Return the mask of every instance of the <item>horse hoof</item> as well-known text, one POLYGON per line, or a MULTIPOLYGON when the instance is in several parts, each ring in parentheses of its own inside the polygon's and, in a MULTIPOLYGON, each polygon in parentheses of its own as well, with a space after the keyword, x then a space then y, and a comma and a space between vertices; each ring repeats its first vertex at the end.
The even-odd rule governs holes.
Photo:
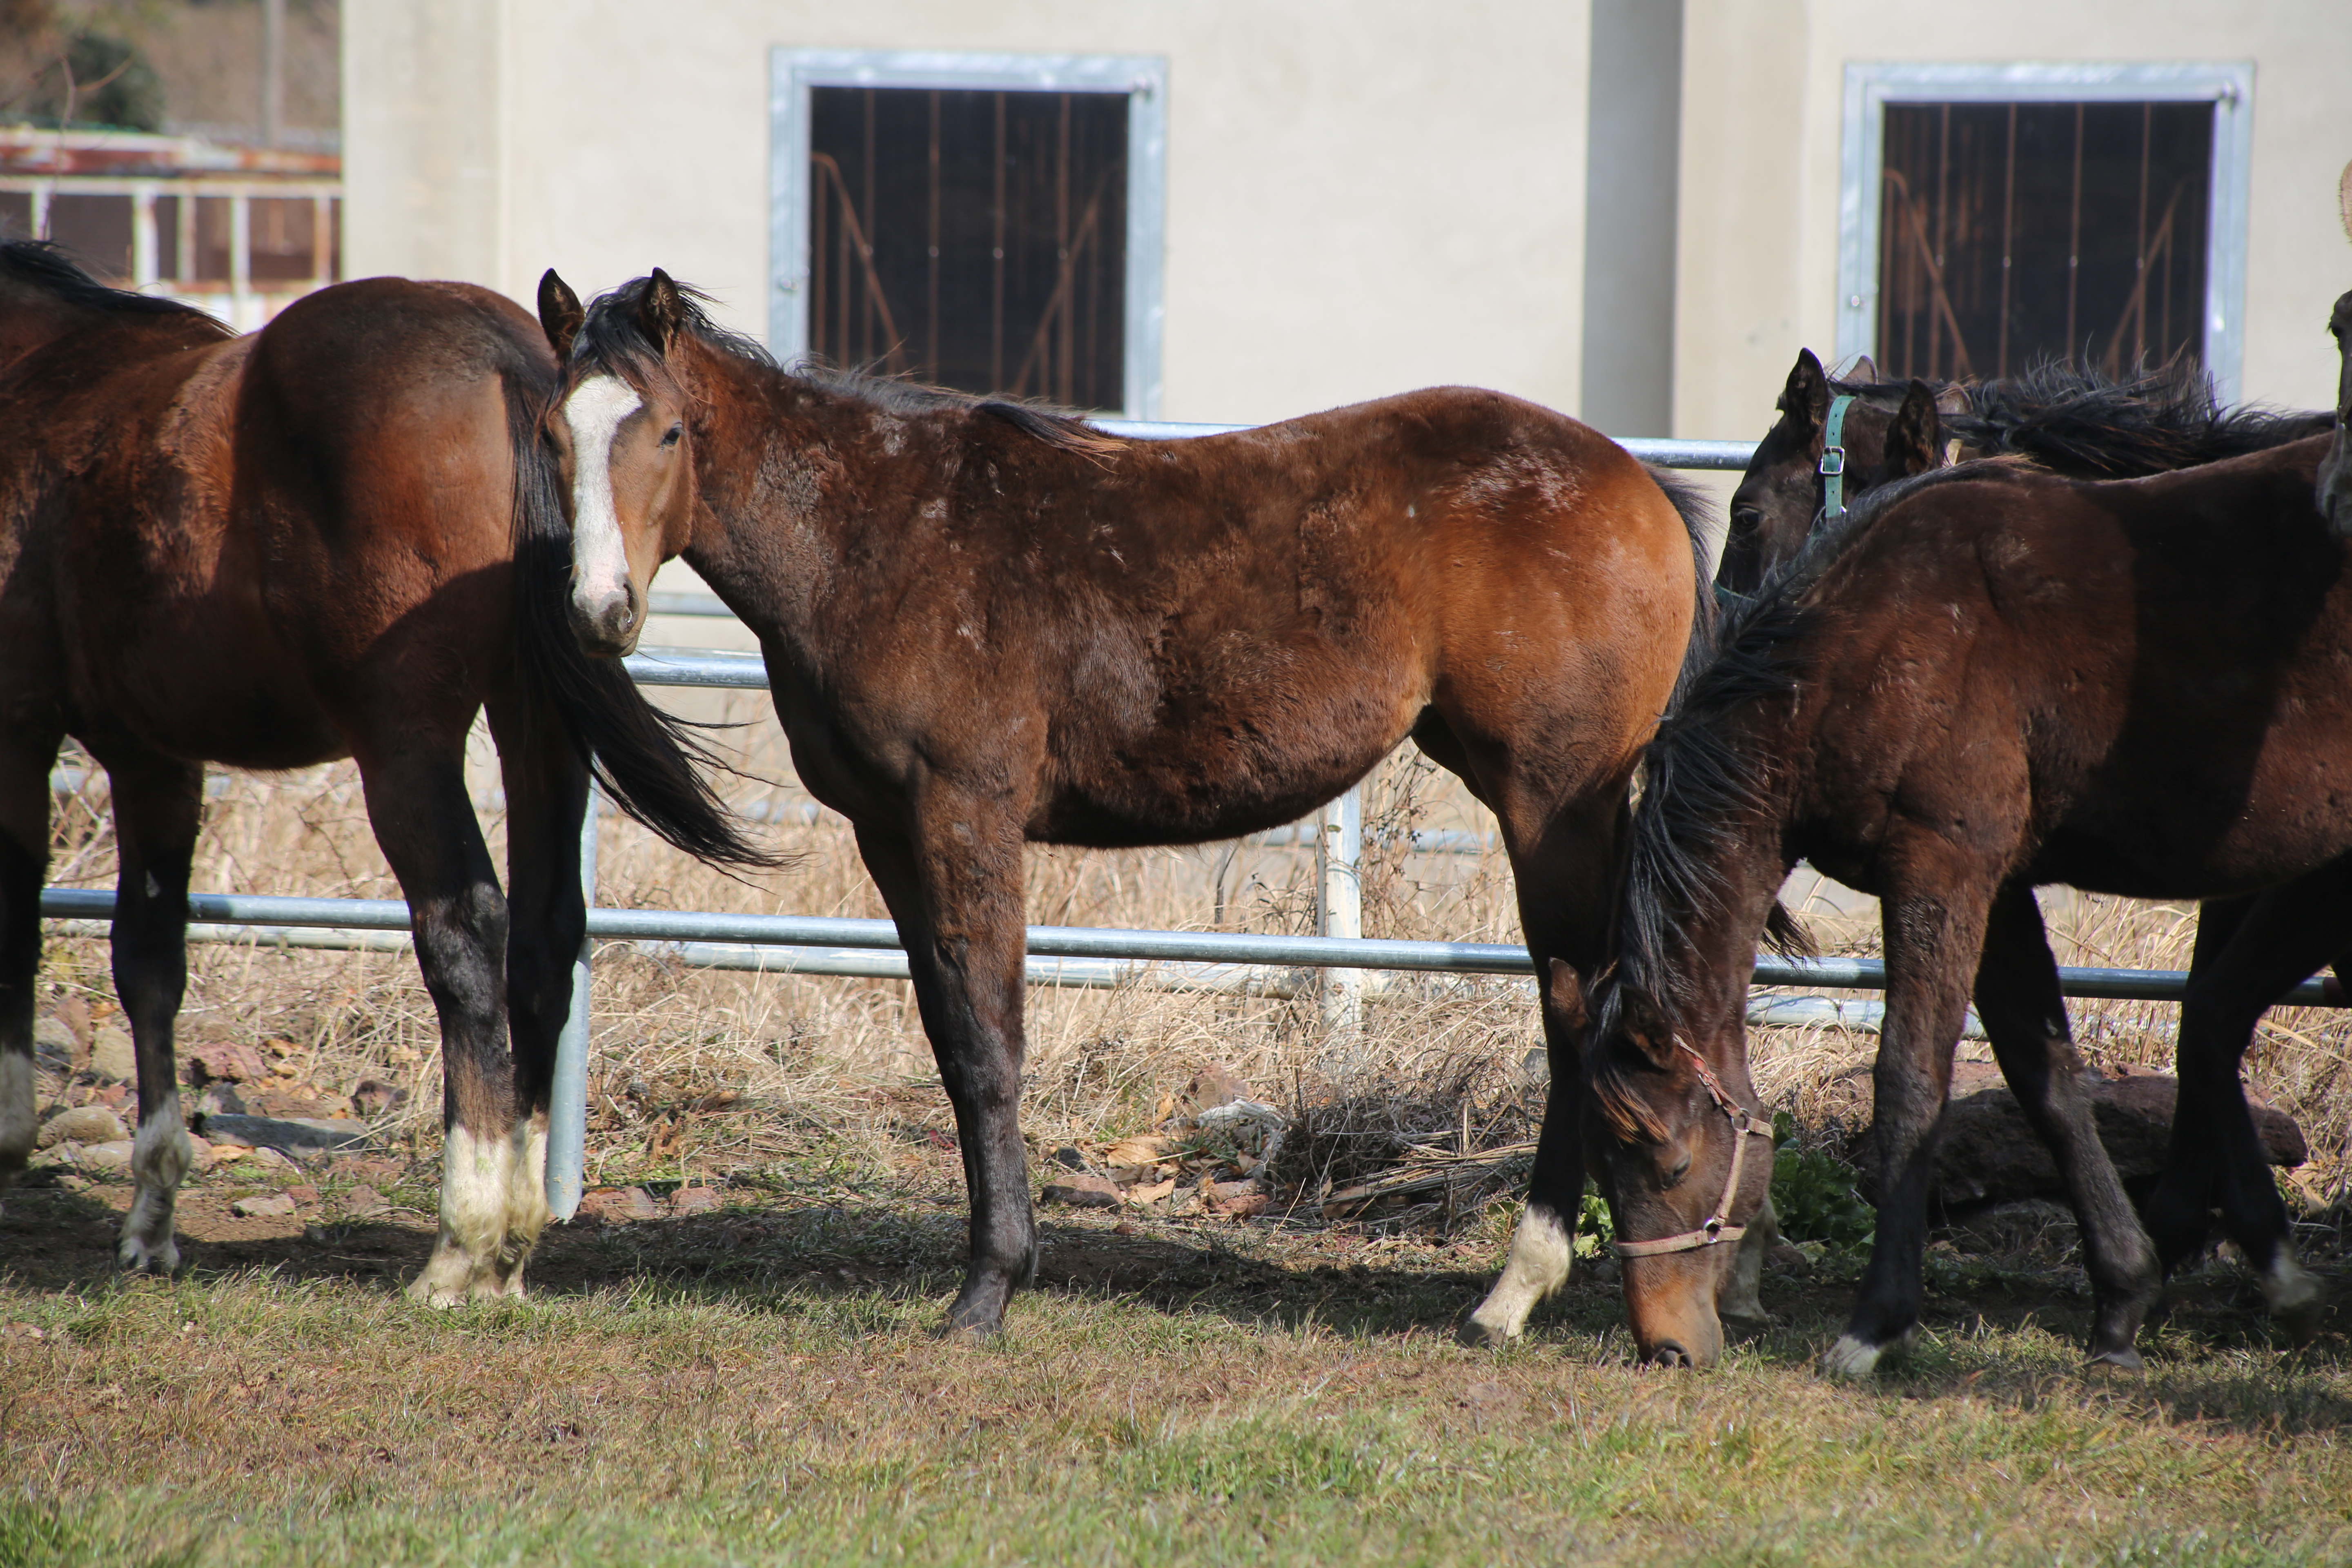
POLYGON ((2145 1372, 2145 1362, 2135 1347, 2127 1346, 2094 1352, 2088 1362, 2088 1370, 2095 1372, 2111 1372, 2137 1373, 2145 1372))
POLYGON ((1475 1314, 1460 1324, 1455 1334, 1458 1342, 1465 1346, 1475 1350, 1499 1351, 1518 1336, 1519 1331, 1512 1326, 1484 1321, 1475 1314))
POLYGON ((1843 1335, 1821 1359, 1822 1374, 1834 1380, 1862 1381, 1880 1371, 1889 1369, 1907 1358, 1916 1342, 1920 1330, 1915 1325, 1892 1341, 1881 1345, 1867 1344, 1850 1332, 1843 1335))
POLYGON ((167 1278, 174 1277, 180 1272, 182 1260, 175 1243, 167 1237, 159 1247, 136 1238, 125 1238, 118 1245, 117 1266, 121 1272, 131 1275, 152 1275, 167 1278))
POLYGON ((1822 1357, 1821 1371, 1824 1376, 1834 1380, 1853 1381, 1866 1380, 1874 1373, 1882 1354, 1879 1347, 1865 1344, 1850 1334, 1842 1336, 1822 1357))

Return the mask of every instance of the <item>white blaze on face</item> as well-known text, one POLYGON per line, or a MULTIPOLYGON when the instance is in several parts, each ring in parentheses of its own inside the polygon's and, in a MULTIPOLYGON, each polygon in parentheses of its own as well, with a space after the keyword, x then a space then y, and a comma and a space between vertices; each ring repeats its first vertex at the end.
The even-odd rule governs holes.
POLYGON ((574 460, 573 498, 574 505, 572 597, 578 608, 592 615, 628 593, 628 563, 611 483, 610 457, 619 424, 642 405, 639 396, 623 382, 613 376, 599 376, 582 383, 566 400, 562 411, 571 434, 574 460))

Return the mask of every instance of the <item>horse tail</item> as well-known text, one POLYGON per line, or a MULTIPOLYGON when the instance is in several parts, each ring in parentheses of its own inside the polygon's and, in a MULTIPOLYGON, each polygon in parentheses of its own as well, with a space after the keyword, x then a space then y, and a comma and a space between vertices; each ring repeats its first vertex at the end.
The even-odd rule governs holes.
POLYGON ((1715 504, 1703 489, 1672 470, 1644 463, 1646 472, 1669 500, 1685 527, 1692 553, 1694 572, 1694 611, 1689 638, 1668 706, 1669 714, 1678 710, 1693 680, 1714 658, 1720 606, 1709 561, 1709 540, 1715 530, 1715 504))
POLYGON ((556 461, 541 428, 546 395, 510 372, 504 380, 507 419, 515 474, 513 503, 514 591, 520 685, 529 722, 559 722, 574 751, 609 795, 626 814, 685 853, 717 865, 767 868, 785 864, 785 858, 754 844, 704 777, 703 769, 727 765, 691 732, 698 727, 649 703, 619 659, 592 658, 582 649, 563 612, 571 569, 571 534, 563 515, 556 461))

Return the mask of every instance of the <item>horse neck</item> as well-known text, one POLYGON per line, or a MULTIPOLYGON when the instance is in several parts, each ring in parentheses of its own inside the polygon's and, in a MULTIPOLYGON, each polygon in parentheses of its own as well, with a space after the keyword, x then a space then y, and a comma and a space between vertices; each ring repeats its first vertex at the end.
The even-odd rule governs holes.
POLYGON ((9 363, 49 343, 103 319, 102 313, 81 305, 68 303, 41 289, 18 285, 0 284, 0 367, 9 363))
POLYGON ((709 437, 697 443, 697 509, 691 538, 682 552, 689 564, 731 605, 759 605, 764 630, 790 637, 804 626, 842 571, 852 528, 868 535, 881 520, 866 512, 834 503, 830 493, 847 450, 872 413, 866 405, 764 365, 698 346, 692 372, 698 395, 708 408, 709 437))

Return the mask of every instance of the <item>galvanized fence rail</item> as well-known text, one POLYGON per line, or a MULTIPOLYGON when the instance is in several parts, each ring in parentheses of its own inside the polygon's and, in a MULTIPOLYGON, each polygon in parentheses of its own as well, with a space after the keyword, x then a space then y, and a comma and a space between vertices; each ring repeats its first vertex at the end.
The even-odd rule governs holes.
MULTIPOLYGON (((1263 845, 1312 845, 1318 852, 1318 935, 1266 935, 1102 928, 1029 927, 1029 984, 1094 988, 1139 984, 1173 990, 1287 996, 1318 991, 1333 1026, 1350 1026, 1361 1004, 1366 972, 1533 978, 1526 949, 1513 945, 1362 939, 1354 870, 1361 836, 1360 800, 1352 790, 1308 823, 1255 837, 1263 845)), ((695 968, 903 979, 909 972, 895 925, 887 921, 603 908, 595 904, 596 811, 583 826, 582 868, 589 937, 574 967, 572 1011, 559 1043, 546 1181, 550 1207, 562 1218, 577 1209, 583 1171, 590 953, 597 942, 626 942, 695 968)), ((402 952, 410 946, 410 912, 404 901, 197 893, 189 896, 190 941, 249 942, 284 947, 402 952)), ((757 654, 650 647, 625 661, 640 685, 723 689, 767 689, 765 665, 757 654)), ((1885 966, 1877 960, 1761 958, 1752 984, 1768 988, 1884 990, 1885 966)), ((2185 992, 2186 972, 2062 968, 2062 993, 2084 998, 2178 1001, 2185 992)), ((1620 443, 1646 461, 1684 469, 1740 470, 1754 452, 1750 443, 1631 439, 1620 443)), ((111 890, 49 888, 41 894, 41 916, 65 923, 66 934, 102 935, 115 903, 111 890)), ((1136 438, 1186 438, 1249 427, 1099 420, 1102 428, 1136 438)), ((655 593, 650 614, 725 617, 727 608, 710 595, 655 593)), ((2311 979, 2282 999, 2295 1005, 2343 1005, 2333 984, 2311 979)), ((1788 1022, 1856 1022, 1855 1004, 1822 1004, 1788 1022)), ((1430 835, 1417 853, 1485 847, 1485 835, 1430 835)), ((1765 1022, 1793 999, 1760 1000, 1751 1014, 1765 1022)))

